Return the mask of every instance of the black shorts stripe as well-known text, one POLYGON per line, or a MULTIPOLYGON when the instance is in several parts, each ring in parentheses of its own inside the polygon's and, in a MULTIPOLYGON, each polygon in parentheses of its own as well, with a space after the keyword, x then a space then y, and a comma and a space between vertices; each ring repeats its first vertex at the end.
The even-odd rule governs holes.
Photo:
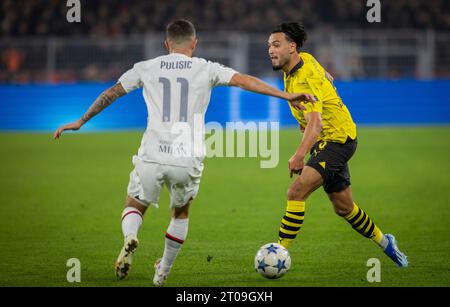
POLYGON ((297 224, 301 224, 303 223, 303 219, 295 219, 290 217, 284 216, 283 219, 289 222, 297 224))
POLYGON ((299 231, 301 227, 302 226, 296 227, 292 227, 294 226, 285 225, 283 222, 281 225, 282 229, 283 228, 290 231, 299 231))

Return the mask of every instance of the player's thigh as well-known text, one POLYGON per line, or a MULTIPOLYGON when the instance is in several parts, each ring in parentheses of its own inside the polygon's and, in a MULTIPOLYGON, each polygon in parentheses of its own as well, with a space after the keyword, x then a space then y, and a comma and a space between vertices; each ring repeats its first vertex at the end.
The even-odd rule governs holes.
POLYGON ((311 155, 306 165, 316 169, 321 174, 324 181, 323 183, 323 187, 326 193, 340 192, 350 186, 350 174, 348 166, 348 162, 353 155, 356 149, 357 141, 349 139, 345 144, 331 142, 326 142, 322 141, 315 144, 311 152, 311 155))
POLYGON ((288 200, 305 200, 313 192, 323 184, 323 180, 321 175, 318 171, 311 167, 305 166, 302 171, 301 175, 295 179, 289 188, 288 193, 288 200))
POLYGON ((203 165, 199 166, 193 167, 185 167, 169 166, 165 167, 164 175, 165 183, 169 191, 170 197, 170 206, 172 209, 177 208, 181 208, 189 204, 197 195, 199 190, 201 177, 203 169, 203 165))
POLYGON ((158 207, 159 198, 164 182, 164 177, 161 169, 161 165, 157 163, 152 163, 134 159, 133 163, 135 167, 130 174, 130 178, 127 191, 128 196, 140 204, 146 207, 150 204, 158 207))

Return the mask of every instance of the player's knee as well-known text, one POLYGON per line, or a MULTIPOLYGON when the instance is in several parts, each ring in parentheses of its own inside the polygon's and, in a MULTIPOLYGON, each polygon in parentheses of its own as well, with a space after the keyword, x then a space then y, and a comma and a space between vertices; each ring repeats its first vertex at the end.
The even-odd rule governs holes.
POLYGON ((343 217, 351 213, 353 208, 350 205, 339 202, 334 201, 333 204, 334 210, 337 215, 343 217))
POLYGON ((287 199, 290 200, 296 200, 300 201, 305 200, 305 198, 306 194, 303 191, 302 185, 291 185, 288 190, 287 195, 287 199))
POLYGON ((134 198, 133 197, 127 196, 126 203, 125 207, 132 207, 139 210, 140 211, 143 216, 148 208, 139 202, 134 198))
POLYGON ((351 213, 353 209, 353 202, 351 198, 352 197, 343 197, 346 196, 341 194, 343 193, 331 193, 327 195, 332 203, 335 213, 340 216, 343 217, 351 213))
POLYGON ((173 212, 173 217, 178 219, 179 218, 183 219, 188 217, 188 212, 187 208, 184 208, 187 206, 184 206, 180 208, 175 208, 173 212))
POLYGON ((305 201, 312 192, 316 189, 319 184, 309 178, 302 175, 301 177, 292 184, 291 185, 288 190, 287 195, 288 200, 290 200, 305 201))
POLYGON ((183 207, 174 208, 173 211, 173 217, 176 218, 182 218, 180 219, 188 218, 190 204, 192 203, 192 198, 191 198, 186 205, 182 206, 183 207))
POLYGON ((298 193, 297 193, 296 189, 295 189, 291 187, 290 187, 287 192, 287 199, 290 200, 296 200, 297 196, 298 193))
POLYGON ((341 217, 343 217, 347 215, 352 211, 345 208, 340 208, 334 207, 334 210, 337 215, 341 217))

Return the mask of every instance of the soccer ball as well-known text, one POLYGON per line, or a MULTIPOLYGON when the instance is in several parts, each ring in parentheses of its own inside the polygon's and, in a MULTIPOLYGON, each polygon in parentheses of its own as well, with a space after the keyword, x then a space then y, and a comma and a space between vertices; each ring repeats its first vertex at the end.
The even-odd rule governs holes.
POLYGON ((265 277, 269 279, 275 279, 279 278, 285 274, 290 268, 291 264, 291 260, 290 255, 287 249, 281 245, 277 243, 269 243, 262 246, 257 252, 254 261, 255 270, 265 277))

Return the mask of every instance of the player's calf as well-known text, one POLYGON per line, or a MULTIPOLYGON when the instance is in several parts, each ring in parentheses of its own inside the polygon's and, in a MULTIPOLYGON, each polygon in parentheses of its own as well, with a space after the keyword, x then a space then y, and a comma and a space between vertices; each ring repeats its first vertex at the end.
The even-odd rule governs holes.
POLYGON ((303 224, 306 203, 305 202, 306 198, 316 189, 322 184, 322 179, 319 173, 310 167, 305 167, 301 175, 293 182, 289 188, 287 196, 288 199, 285 213, 281 221, 281 226, 280 224, 278 243, 282 245, 286 248, 290 247, 300 230, 303 224))
POLYGON ((162 286, 167 278, 175 260, 186 238, 188 231, 188 226, 189 222, 188 218, 177 218, 173 217, 170 223, 165 236, 165 246, 164 250, 163 257, 155 263, 155 274, 153 280, 154 286, 162 286))
POLYGON ((381 231, 369 216, 369 215, 360 208, 354 202, 351 212, 342 217, 352 226, 352 228, 356 231, 365 237, 370 239, 376 243, 384 249, 387 245, 387 240, 381 231))
POLYGON ((315 191, 319 187, 322 185, 323 180, 320 174, 314 169, 308 166, 305 166, 300 176, 296 178, 289 188, 287 194, 287 199, 295 201, 305 201, 311 193, 315 191))
POLYGON ((360 208, 354 203, 350 212, 345 214, 349 207, 341 207, 337 210, 335 205, 335 211, 345 219, 357 232, 373 241, 383 249, 384 253, 400 267, 408 267, 408 261, 406 255, 398 249, 394 236, 389 234, 385 235, 382 232, 369 216, 360 208))
POLYGON ((122 217, 121 221, 122 231, 125 239, 130 236, 132 236, 137 237, 139 229, 142 224, 143 220, 143 216, 140 210, 139 210, 134 207, 127 207, 123 210, 122 215, 122 217))
POLYGON ((286 211, 281 221, 281 224, 279 230, 279 234, 278 243, 282 245, 286 248, 290 247, 300 230, 303 224, 305 208, 305 201, 296 201, 288 200, 287 203, 286 211))
POLYGON ((116 276, 121 279, 125 278, 128 274, 131 267, 133 256, 138 246, 139 242, 137 236, 139 229, 143 221, 143 213, 146 211, 138 206, 144 207, 139 204, 130 197, 128 195, 127 202, 127 207, 123 210, 121 222, 122 230, 124 237, 124 244, 120 252, 115 264, 115 268, 116 276))

